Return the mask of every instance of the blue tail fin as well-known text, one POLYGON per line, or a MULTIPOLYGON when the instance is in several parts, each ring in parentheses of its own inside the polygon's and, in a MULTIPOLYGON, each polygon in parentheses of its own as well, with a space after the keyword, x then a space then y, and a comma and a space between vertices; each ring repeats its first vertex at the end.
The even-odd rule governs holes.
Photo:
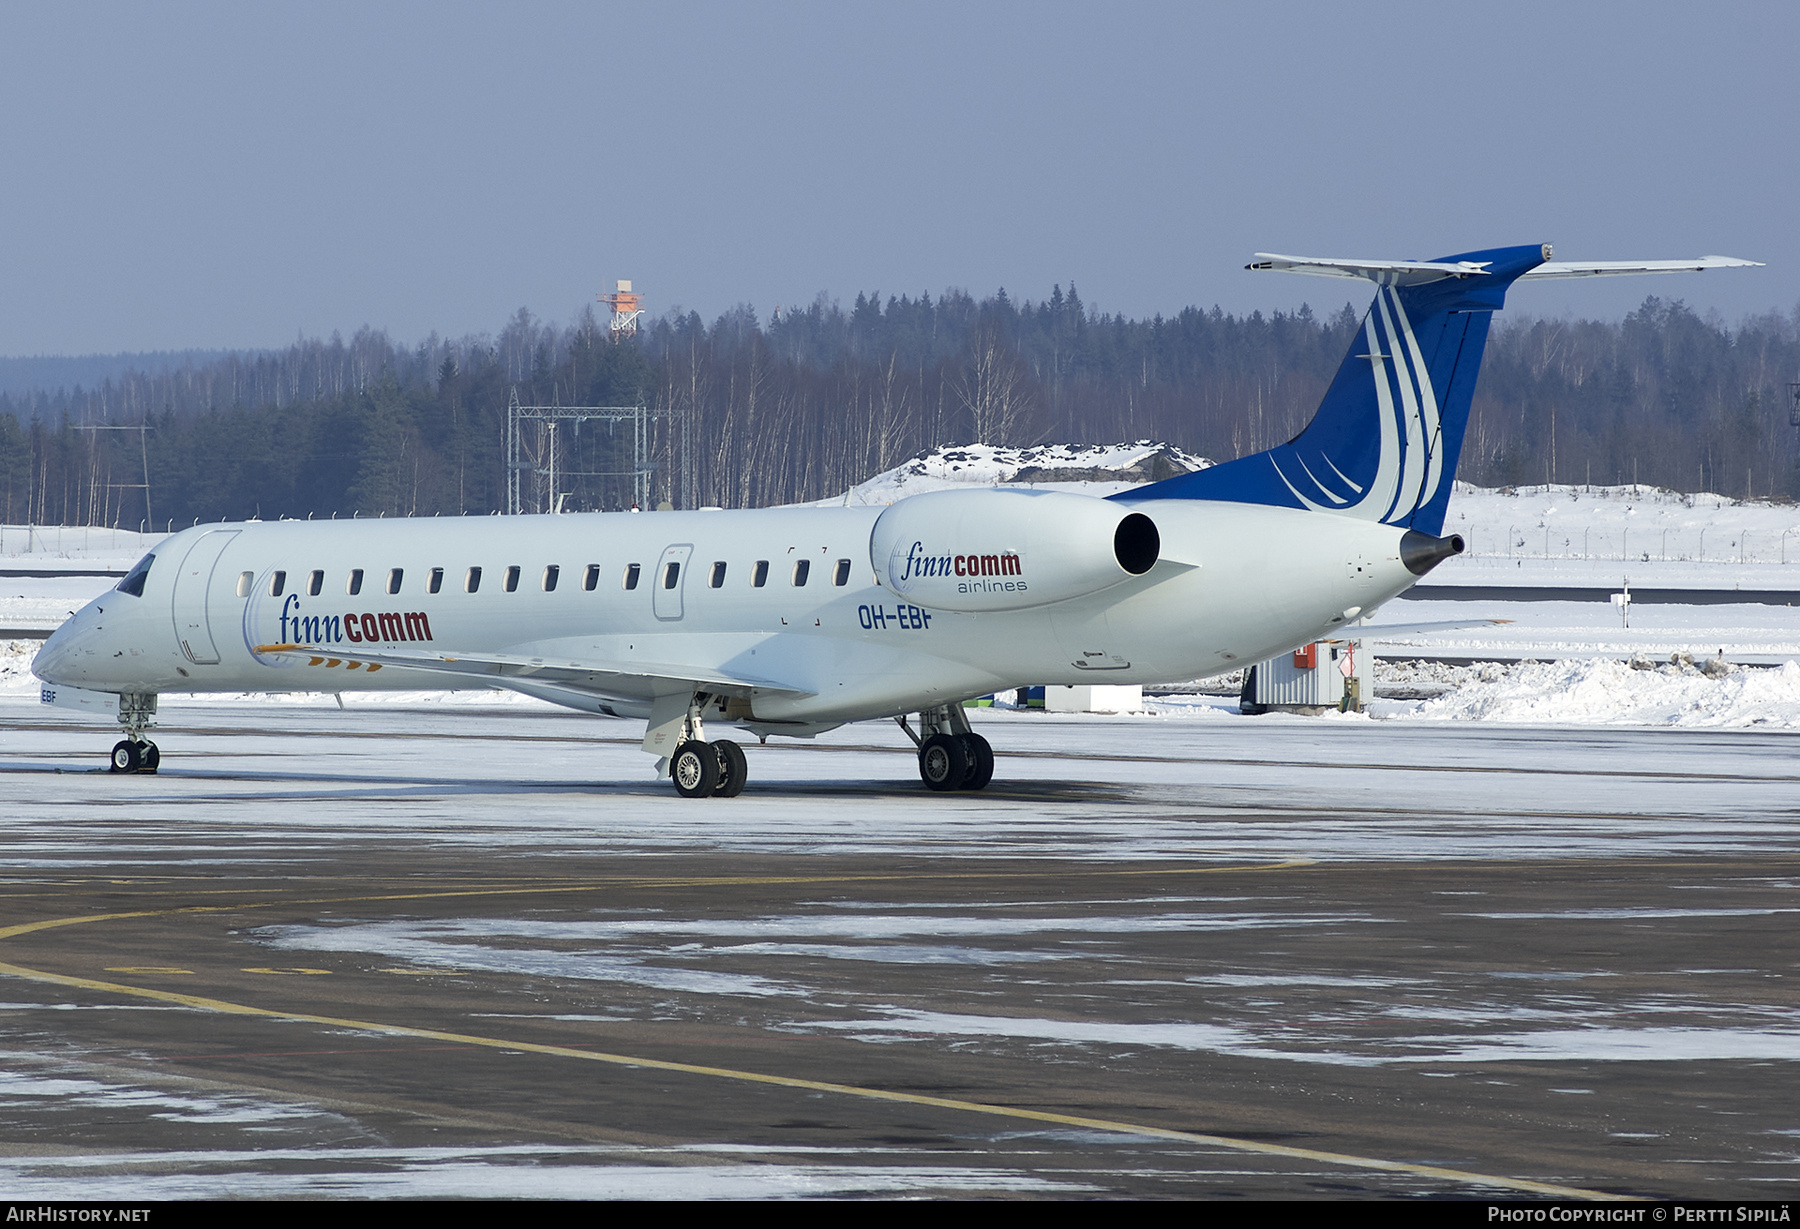
POLYGON ((1231 501, 1335 512, 1438 535, 1441 531, 1492 312, 1501 308, 1510 283, 1548 259, 1549 247, 1534 245, 1468 253, 1430 262, 1330 262, 1277 258, 1261 266, 1374 279, 1378 291, 1361 330, 1309 425, 1288 444, 1117 496, 1128 501, 1167 498, 1231 501))

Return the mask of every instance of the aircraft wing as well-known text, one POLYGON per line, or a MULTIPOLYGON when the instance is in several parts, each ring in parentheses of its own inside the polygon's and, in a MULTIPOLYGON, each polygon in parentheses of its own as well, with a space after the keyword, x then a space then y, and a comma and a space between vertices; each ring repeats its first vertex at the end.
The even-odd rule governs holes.
POLYGON ((1522 275, 1518 280, 1604 276, 1641 275, 1677 272, 1701 272, 1708 269, 1735 267, 1763 267, 1763 262, 1714 255, 1690 260, 1662 261, 1587 262, 1546 262, 1522 275))
POLYGON ((1348 630, 1332 639, 1356 641, 1376 641, 1399 637, 1408 637, 1439 632, 1508 624, 1514 620, 1497 618, 1471 618, 1469 619, 1398 624, 1357 626, 1348 630))
POLYGON ((377 670, 388 667, 423 670, 459 676, 479 685, 491 686, 502 680, 535 681, 608 695, 621 695, 620 681, 665 682, 732 696, 758 692, 803 697, 817 693, 788 684, 739 672, 697 668, 680 664, 635 663, 621 665, 564 658, 494 653, 464 654, 404 649, 346 652, 340 647, 327 648, 289 643, 256 646, 255 653, 303 662, 313 667, 377 670))

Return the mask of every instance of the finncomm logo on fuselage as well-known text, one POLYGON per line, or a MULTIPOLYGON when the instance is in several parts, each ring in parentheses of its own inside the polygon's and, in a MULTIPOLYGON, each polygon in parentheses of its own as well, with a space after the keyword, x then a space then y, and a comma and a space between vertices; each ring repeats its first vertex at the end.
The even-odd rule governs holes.
POLYGON ((301 613, 298 595, 288 595, 280 611, 278 642, 311 645, 350 643, 401 643, 433 640, 427 613, 421 611, 403 612, 351 612, 340 614, 314 615, 301 613))

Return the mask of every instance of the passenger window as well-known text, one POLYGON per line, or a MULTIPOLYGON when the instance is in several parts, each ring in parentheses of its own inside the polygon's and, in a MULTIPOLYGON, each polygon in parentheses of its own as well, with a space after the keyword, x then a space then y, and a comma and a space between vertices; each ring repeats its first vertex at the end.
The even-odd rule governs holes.
POLYGON ((504 585, 505 591, 511 593, 517 590, 521 569, 519 565, 510 565, 506 571, 504 585))
POLYGON ((548 565, 545 569, 542 582, 543 591, 550 592, 556 590, 560 572, 560 565, 548 565))
POLYGON ((663 576, 662 587, 666 590, 674 590, 677 586, 681 564, 677 561, 671 561, 666 566, 663 576))
POLYGON ((851 567, 851 559, 838 559, 834 568, 832 582, 834 586, 842 587, 848 584, 851 567))
POLYGON ((586 568, 583 580, 583 588, 587 591, 592 591, 596 589, 600 575, 600 564, 589 564, 586 568))
POLYGON ((362 586, 364 574, 364 570, 359 568, 351 571, 347 584, 346 591, 348 595, 358 595, 362 586))
POLYGON ((752 580, 753 587, 765 587, 769 571, 769 560, 757 560, 754 566, 752 580))
POLYGON ((628 591, 633 590, 638 586, 640 574, 640 564, 633 563, 627 566, 623 577, 622 588, 628 591))
POLYGON ((147 555, 137 562, 117 587, 118 591, 134 596, 141 597, 147 576, 155 557, 153 553, 147 555))
POLYGON ((807 583, 810 567, 810 560, 802 559, 796 561, 793 567, 791 584, 795 587, 804 587, 807 583))
POLYGON ((722 587, 725 581, 727 566, 724 561, 717 561, 712 566, 709 578, 709 586, 716 589, 722 587))
POLYGON ((285 588, 285 571, 278 570, 272 573, 269 589, 269 596, 274 597, 282 596, 285 588))
POLYGON ((431 568, 428 579, 428 591, 432 594, 440 593, 444 576, 444 569, 440 567, 431 568))
POLYGON ((323 570, 314 570, 309 574, 308 591, 308 596, 319 596, 322 591, 324 576, 323 570))
POLYGON ((240 573, 237 584, 237 596, 241 598, 248 598, 252 592, 254 581, 254 573, 248 571, 240 573))
POLYGON ((478 592, 482 576, 482 568, 478 566, 471 566, 467 572, 465 583, 465 591, 471 594, 478 592))
POLYGON ((403 568, 392 568, 389 573, 387 585, 387 592, 391 595, 400 594, 403 576, 403 568))

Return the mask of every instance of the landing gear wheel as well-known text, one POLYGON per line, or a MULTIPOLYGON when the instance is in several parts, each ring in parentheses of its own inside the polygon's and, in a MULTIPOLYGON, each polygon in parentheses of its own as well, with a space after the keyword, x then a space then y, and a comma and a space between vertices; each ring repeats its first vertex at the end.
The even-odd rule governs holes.
POLYGON ((969 762, 968 772, 960 788, 967 790, 981 790, 991 782, 995 765, 994 755, 989 741, 979 734, 972 733, 961 736, 969 762))
POLYGON ((152 742, 147 741, 142 744, 140 773, 155 774, 158 770, 160 762, 160 752, 157 746, 152 742))
POLYGON ((109 771, 116 773, 134 773, 140 770, 142 762, 138 745, 130 740, 122 740, 112 748, 109 771))
POLYGON ((718 786, 720 761, 719 755, 711 745, 702 741, 690 740, 677 747, 671 761, 670 769, 671 777, 679 794, 688 798, 704 798, 714 793, 718 786))
POLYGON ((947 734, 937 734, 925 740, 919 750, 920 774, 925 784, 934 791, 947 791, 960 788, 969 775, 969 753, 961 737, 947 734))
POLYGON ((728 740, 718 740, 711 744, 719 762, 719 779, 713 796, 727 798, 739 796, 747 782, 747 760, 739 744, 728 740))

